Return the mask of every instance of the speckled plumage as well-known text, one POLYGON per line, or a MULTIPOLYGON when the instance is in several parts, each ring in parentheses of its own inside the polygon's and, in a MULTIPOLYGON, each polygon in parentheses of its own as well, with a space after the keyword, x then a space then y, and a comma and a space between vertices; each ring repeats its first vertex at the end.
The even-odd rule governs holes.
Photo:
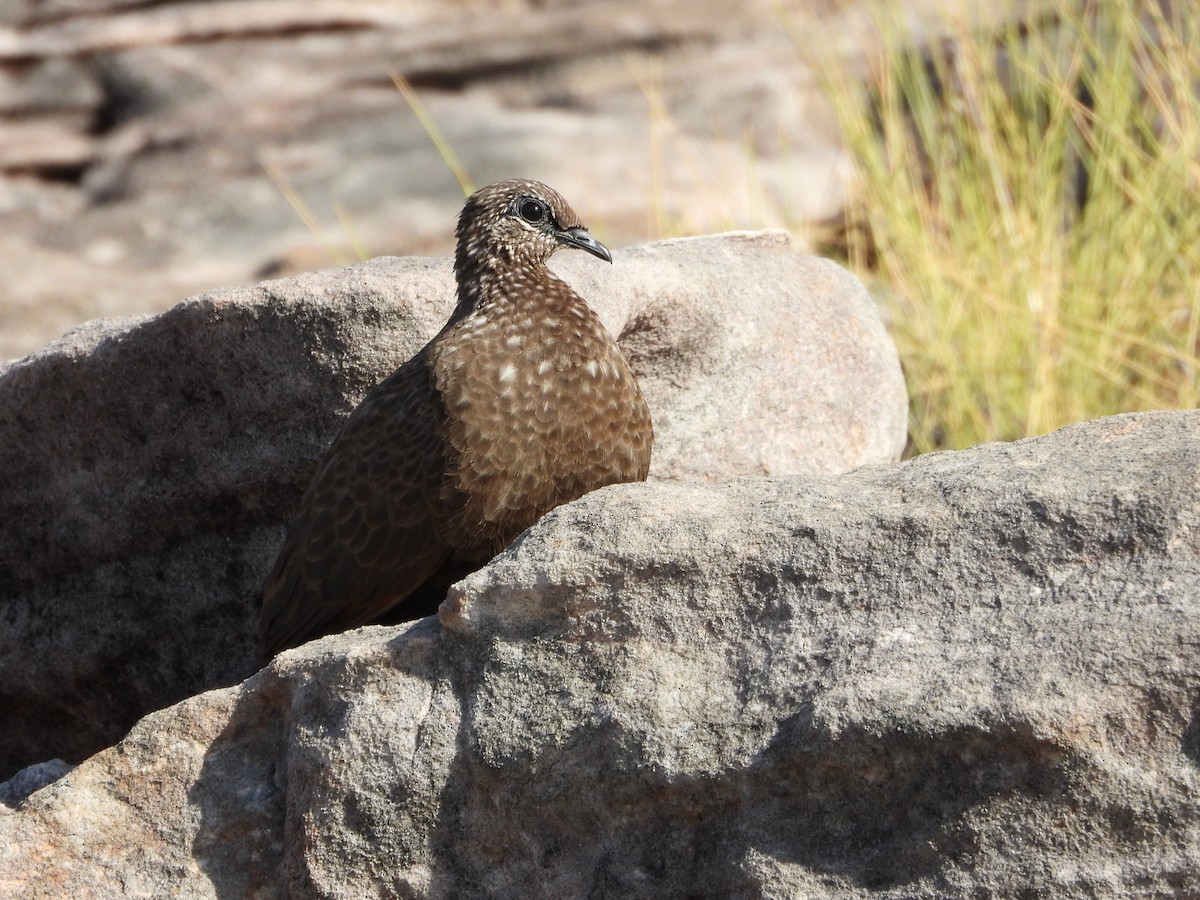
POLYGON ((266 586, 260 624, 264 648, 271 654, 314 637, 362 625, 402 603, 415 616, 430 613, 454 579, 486 562, 547 511, 606 484, 646 479, 653 441, 650 414, 626 359, 586 302, 545 266, 558 248, 571 245, 612 261, 607 249, 591 238, 561 195, 541 183, 515 180, 489 185, 468 198, 458 222, 455 267, 459 302, 445 327, 428 345, 367 395, 322 459, 266 586))

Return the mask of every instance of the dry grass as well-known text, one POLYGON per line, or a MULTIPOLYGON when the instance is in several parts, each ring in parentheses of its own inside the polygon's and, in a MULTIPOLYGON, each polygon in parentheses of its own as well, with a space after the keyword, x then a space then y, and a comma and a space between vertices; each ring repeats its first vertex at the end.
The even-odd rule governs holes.
POLYGON ((911 51, 915 39, 901 27, 898 6, 878 7, 874 18, 884 41, 863 90, 862 80, 834 67, 825 71, 857 172, 858 208, 866 228, 849 229, 851 261, 880 288, 906 370, 912 403, 910 438, 914 452, 1037 435, 1066 423, 1124 411, 1195 406, 1200 300, 1200 56, 1195 21, 1186 3, 1168 21, 1157 9, 1127 0, 1080 5, 1062 0, 1027 31, 1015 25, 985 36, 948 16, 946 41, 923 56, 911 51))

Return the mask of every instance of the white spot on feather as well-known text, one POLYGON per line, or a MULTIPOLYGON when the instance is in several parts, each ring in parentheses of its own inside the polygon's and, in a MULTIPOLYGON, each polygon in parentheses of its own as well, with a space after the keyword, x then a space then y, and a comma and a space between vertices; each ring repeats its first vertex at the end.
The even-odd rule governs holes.
POLYGON ((503 366, 499 371, 498 380, 502 383, 512 382, 516 376, 516 369, 514 365, 510 363, 503 366))

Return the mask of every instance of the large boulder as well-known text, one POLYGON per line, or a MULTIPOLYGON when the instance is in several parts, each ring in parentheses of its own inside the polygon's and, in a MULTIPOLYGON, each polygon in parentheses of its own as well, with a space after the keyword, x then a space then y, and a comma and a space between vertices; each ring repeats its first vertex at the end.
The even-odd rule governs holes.
MULTIPOLYGON (((57 757, 74 762, 112 743, 145 713, 198 692, 239 681, 257 669, 256 620, 260 587, 282 539, 282 528, 339 425, 365 390, 417 351, 443 324, 455 301, 449 260, 381 259, 369 263, 200 296, 156 317, 95 323, 0 371, 0 744, 0 779, 26 764, 57 757)), ((559 254, 562 271, 597 308, 632 359, 653 410, 657 440, 651 475, 657 478, 725 478, 740 475, 838 471, 897 458, 905 437, 906 400, 899 362, 872 304, 857 280, 831 262, 795 255, 780 232, 675 241, 619 252, 612 268, 582 254, 559 254)))
POLYGON ((200 695, 145 719, 118 746, 102 752, 0 819, 0 891, 16 896, 343 897, 684 897, 1191 896, 1200 891, 1200 412, 1126 415, 1071 427, 1044 438, 938 454, 843 475, 611 486, 552 512, 491 564, 455 587, 436 621, 362 629, 291 650, 241 686, 200 695))

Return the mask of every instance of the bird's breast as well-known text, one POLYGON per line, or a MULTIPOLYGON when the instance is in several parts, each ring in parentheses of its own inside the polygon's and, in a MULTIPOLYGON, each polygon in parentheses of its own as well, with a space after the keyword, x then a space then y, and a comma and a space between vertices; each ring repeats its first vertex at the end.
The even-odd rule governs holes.
POLYGON ((622 419, 621 401, 641 394, 620 350, 598 322, 575 317, 550 319, 527 315, 487 320, 466 329, 439 347, 433 361, 436 384, 448 414, 472 427, 471 435, 492 439, 501 432, 521 432, 528 442, 554 431, 566 437, 600 418, 622 419), (545 428, 534 427, 533 422, 544 423, 545 428))
POLYGON ((587 309, 555 315, 519 311, 479 318, 444 336, 430 357, 435 381, 445 412, 446 443, 458 489, 477 500, 478 516, 485 521, 533 520, 552 507, 603 484, 644 478, 649 457, 650 431, 649 414, 636 381, 622 353, 594 314, 587 309))

